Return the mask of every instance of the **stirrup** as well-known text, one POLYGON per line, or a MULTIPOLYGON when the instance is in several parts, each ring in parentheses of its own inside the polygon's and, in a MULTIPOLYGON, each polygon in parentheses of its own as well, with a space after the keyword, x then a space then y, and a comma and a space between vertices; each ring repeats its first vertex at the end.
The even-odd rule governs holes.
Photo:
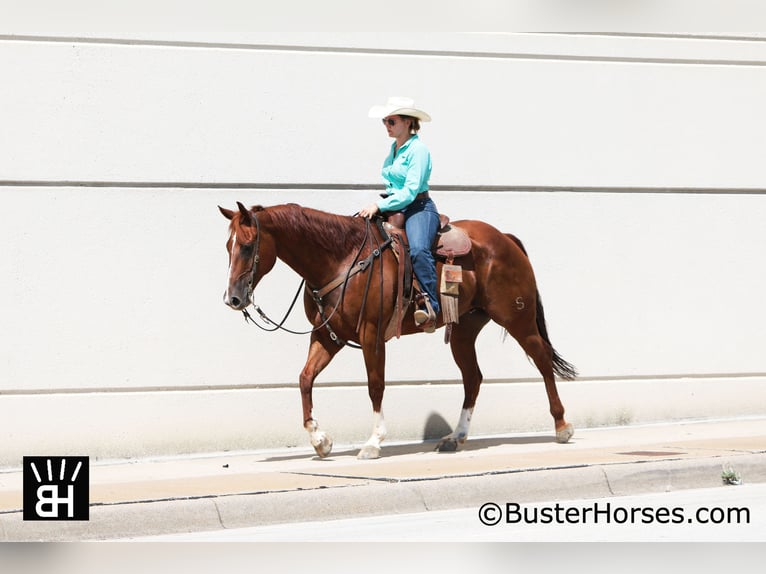
POLYGON ((436 321, 436 314, 433 309, 427 296, 423 293, 422 298, 425 305, 426 309, 416 309, 414 313, 414 319, 416 326, 421 327, 425 333, 435 333, 436 321))

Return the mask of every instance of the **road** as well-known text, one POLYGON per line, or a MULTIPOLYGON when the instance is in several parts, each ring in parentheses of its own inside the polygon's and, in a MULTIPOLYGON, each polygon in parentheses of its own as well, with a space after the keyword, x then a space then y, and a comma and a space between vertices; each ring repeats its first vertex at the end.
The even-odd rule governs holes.
POLYGON ((546 502, 514 506, 512 501, 493 501, 498 507, 484 507, 485 520, 501 520, 493 526, 482 525, 479 508, 388 515, 318 522, 307 522, 137 538, 131 540, 150 541, 235 542, 318 542, 322 541, 385 542, 535 542, 595 542, 766 542, 766 484, 744 484, 737 486, 727 486, 617 497, 546 502), (506 503, 510 503, 509 524, 502 515, 506 503))

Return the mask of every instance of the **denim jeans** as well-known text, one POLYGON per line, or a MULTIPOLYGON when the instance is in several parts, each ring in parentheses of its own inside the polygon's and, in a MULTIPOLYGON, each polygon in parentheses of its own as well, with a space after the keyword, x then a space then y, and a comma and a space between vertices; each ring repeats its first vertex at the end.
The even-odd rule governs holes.
POLYGON ((435 203, 430 198, 422 200, 416 200, 403 210, 405 217, 405 229, 409 243, 411 257, 413 265, 413 270, 421 286, 428 296, 434 311, 438 314, 440 310, 439 300, 437 290, 437 281, 435 265, 435 261, 431 253, 431 247, 439 228, 439 217, 435 203))

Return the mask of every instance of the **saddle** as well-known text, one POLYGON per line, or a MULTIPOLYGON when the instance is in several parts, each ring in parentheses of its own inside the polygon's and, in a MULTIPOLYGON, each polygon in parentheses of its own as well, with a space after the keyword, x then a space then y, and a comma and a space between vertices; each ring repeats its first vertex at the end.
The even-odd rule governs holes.
MULTIPOLYGON (((440 214, 440 227, 430 249, 436 258, 446 262, 443 266, 440 287, 442 314, 446 325, 445 343, 449 342, 452 324, 459 322, 458 309, 459 285, 462 281, 462 267, 453 264, 454 259, 470 254, 472 244, 470 239, 463 229, 450 225, 449 216, 440 214)), ((400 337, 403 318, 414 296, 414 291, 418 290, 418 295, 422 297, 420 288, 414 276, 408 246, 404 232, 404 215, 400 212, 384 212, 382 216, 381 232, 394 238, 393 245, 399 264, 396 310, 386 331, 385 341, 393 336, 400 337)), ((426 297, 426 306, 431 307, 426 297)))
MULTIPOLYGON (((450 225, 450 220, 449 216, 443 214, 439 214, 440 222, 440 226, 431 249, 434 256, 443 259, 456 258, 466 255, 470 252, 472 244, 470 239, 466 233, 461 229, 450 225)), ((399 232, 404 230, 404 214, 400 212, 386 212, 381 215, 385 222, 392 228, 399 232)))

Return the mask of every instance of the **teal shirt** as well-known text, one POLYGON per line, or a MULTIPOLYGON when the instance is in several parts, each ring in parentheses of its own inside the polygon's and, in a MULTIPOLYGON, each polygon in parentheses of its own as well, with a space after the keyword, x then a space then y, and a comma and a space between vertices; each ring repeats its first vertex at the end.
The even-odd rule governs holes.
POLYGON ((387 185, 386 190, 387 196, 376 203, 381 211, 398 211, 407 207, 419 193, 428 191, 428 184, 432 167, 430 152, 415 133, 397 152, 395 141, 392 145, 390 152, 383 164, 382 175, 387 185))

